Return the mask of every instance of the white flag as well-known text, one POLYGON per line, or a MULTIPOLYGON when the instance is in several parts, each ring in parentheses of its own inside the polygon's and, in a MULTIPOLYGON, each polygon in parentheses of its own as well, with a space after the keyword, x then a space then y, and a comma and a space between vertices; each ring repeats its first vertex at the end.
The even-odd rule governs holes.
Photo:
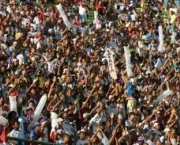
POLYGON ((130 53, 129 46, 124 46, 125 60, 126 64, 126 68, 128 77, 134 76, 133 75, 132 69, 130 55, 131 57, 130 53))
POLYGON ((113 55, 114 55, 114 52, 108 48, 107 47, 105 54, 104 55, 106 58, 108 62, 108 64, 110 75, 112 78, 116 80, 117 78, 116 68, 115 67, 113 55))
POLYGON ((17 114, 17 103, 16 96, 9 96, 10 107, 10 111, 15 111, 17 114))
POLYGON ((45 93, 41 98, 36 108, 36 110, 35 110, 33 115, 32 118, 33 119, 31 123, 30 122, 30 127, 32 127, 36 122, 38 120, 41 113, 46 103, 47 99, 47 95, 45 93))
POLYGON ((66 26, 66 27, 70 28, 71 27, 71 23, 69 21, 65 13, 61 4, 60 4, 56 6, 62 18, 64 23, 66 26))
POLYGON ((163 34, 163 30, 162 26, 159 26, 158 28, 159 38, 159 42, 158 51, 162 52, 163 50, 164 52, 164 43, 163 45, 164 41, 163 43, 163 36, 164 38, 163 34))
POLYGON ((165 91, 160 95, 153 101, 153 104, 155 104, 159 102, 169 96, 173 94, 173 92, 172 91, 168 89, 168 90, 165 91))
POLYGON ((51 132, 55 131, 55 129, 58 125, 57 118, 58 120, 58 116, 55 112, 51 112, 51 128, 52 126, 51 132))
POLYGON ((173 31, 171 37, 171 44, 176 43, 176 37, 177 33, 173 31))

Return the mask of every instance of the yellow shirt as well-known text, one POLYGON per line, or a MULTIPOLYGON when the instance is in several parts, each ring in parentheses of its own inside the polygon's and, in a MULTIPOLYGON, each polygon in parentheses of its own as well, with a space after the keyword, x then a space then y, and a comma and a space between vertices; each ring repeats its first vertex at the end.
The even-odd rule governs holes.
POLYGON ((171 24, 175 22, 176 18, 176 15, 171 15, 170 20, 170 22, 171 24))

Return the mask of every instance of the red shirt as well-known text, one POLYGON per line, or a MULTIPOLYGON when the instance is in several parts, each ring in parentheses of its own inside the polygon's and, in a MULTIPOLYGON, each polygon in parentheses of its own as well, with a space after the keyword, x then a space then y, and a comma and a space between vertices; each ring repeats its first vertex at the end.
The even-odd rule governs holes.
POLYGON ((98 4, 96 4, 95 7, 96 11, 101 12, 103 11, 103 9, 102 5, 98 4))
MULTIPOLYGON (((3 127, 2 131, 0 128, 0 143, 7 142, 7 141, 6 137, 8 133, 7 128, 5 128, 3 127)), ((2 127, 3 126, 0 126, 1 129, 2 127)))

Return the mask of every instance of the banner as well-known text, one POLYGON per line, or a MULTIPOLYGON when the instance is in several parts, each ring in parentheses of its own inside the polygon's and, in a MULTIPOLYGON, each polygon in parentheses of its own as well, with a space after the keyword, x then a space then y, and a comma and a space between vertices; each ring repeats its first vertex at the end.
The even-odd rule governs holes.
POLYGON ((52 129, 51 127, 51 132, 55 131, 55 127, 58 127, 58 121, 57 123, 58 115, 54 112, 50 112, 51 114, 51 125, 52 129))
POLYGON ((131 63, 130 56, 131 56, 130 53, 129 46, 124 46, 124 51, 125 55, 124 53, 125 57, 126 67, 128 77, 134 76, 133 75, 131 63))
POLYGON ((172 91, 168 89, 168 90, 165 91, 160 95, 153 101, 153 104, 155 104, 161 101, 167 97, 173 94, 173 92, 172 91))
POLYGON ((157 68, 159 71, 163 65, 163 64, 160 58, 158 58, 157 63, 156 61, 155 68, 157 68))
POLYGON ((117 78, 116 68, 115 67, 113 55, 114 55, 114 52, 108 48, 107 48, 104 55, 108 62, 108 64, 110 75, 112 78, 116 80, 117 78))
POLYGON ((173 31, 171 37, 171 44, 176 43, 176 37, 177 33, 173 31))
POLYGON ((16 96, 9 96, 10 107, 10 111, 15 111, 17 114, 17 103, 16 96))
POLYGON ((64 23, 66 26, 66 27, 70 28, 71 26, 71 24, 67 18, 67 17, 63 9, 61 4, 60 4, 56 6, 62 18, 64 23))
POLYGON ((41 113, 46 103, 47 99, 47 95, 45 93, 41 98, 37 106, 35 111, 34 112, 33 116, 32 117, 32 122, 30 123, 30 127, 32 127, 36 122, 38 120, 41 113))
POLYGON ((162 52, 162 51, 166 50, 164 48, 163 42, 164 44, 163 39, 164 36, 163 35, 163 30, 162 26, 159 26, 158 28, 159 38, 159 42, 158 51, 162 52))

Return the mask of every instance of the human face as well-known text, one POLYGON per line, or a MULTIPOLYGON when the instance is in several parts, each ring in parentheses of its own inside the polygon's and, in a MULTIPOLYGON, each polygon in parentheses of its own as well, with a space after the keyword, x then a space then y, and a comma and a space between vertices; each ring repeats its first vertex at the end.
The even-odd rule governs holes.
POLYGON ((80 139, 83 140, 85 139, 85 134, 86 133, 82 132, 80 134, 80 139))
POLYGON ((14 127, 15 130, 18 130, 19 128, 19 123, 17 122, 15 122, 14 127))
POLYGON ((65 134, 64 137, 64 141, 65 145, 67 143, 69 143, 70 139, 69 135, 65 134))

